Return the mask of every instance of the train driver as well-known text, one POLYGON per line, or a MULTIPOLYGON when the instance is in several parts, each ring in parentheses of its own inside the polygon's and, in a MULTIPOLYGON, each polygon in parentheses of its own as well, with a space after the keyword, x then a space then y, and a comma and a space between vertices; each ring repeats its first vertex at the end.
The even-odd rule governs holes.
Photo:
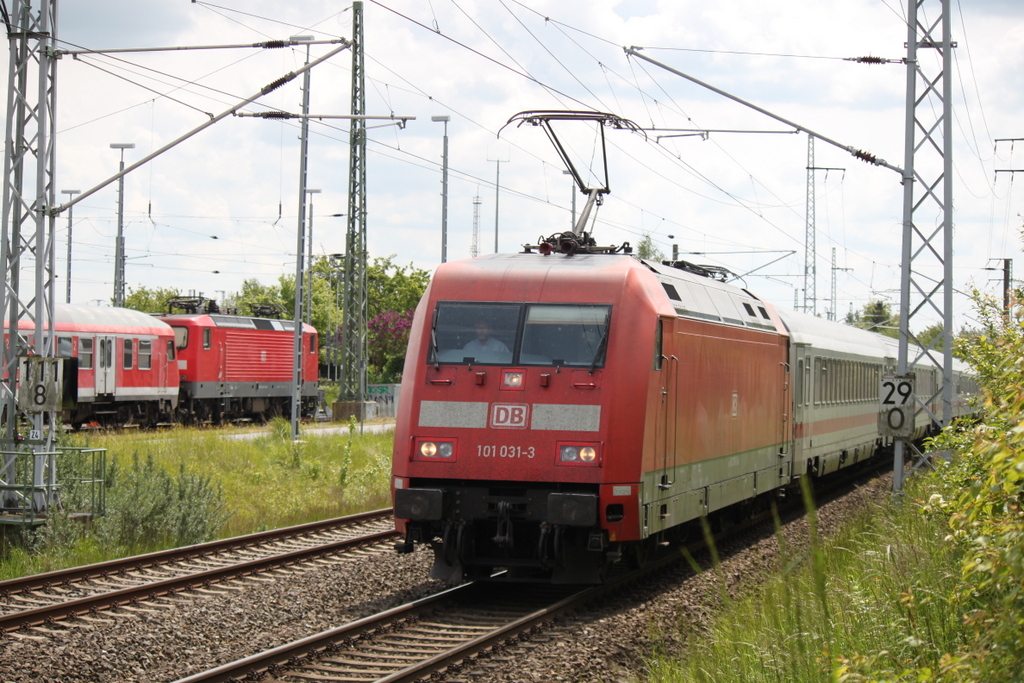
POLYGON ((489 324, 484 321, 478 321, 475 325, 476 338, 471 340, 464 345, 463 350, 466 351, 495 353, 509 353, 508 347, 500 340, 491 336, 491 329, 489 324))

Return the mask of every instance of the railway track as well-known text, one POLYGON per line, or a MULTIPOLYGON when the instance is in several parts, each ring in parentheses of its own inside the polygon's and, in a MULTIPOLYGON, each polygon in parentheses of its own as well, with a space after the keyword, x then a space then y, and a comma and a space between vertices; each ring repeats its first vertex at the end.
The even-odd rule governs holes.
MULTIPOLYGON (((284 682, 331 681, 393 683, 419 680, 443 669, 446 675, 456 675, 462 667, 487 668, 484 660, 516 641, 520 634, 539 631, 556 618, 582 608, 606 596, 613 596, 670 564, 679 563, 687 552, 691 558, 707 551, 703 540, 664 549, 637 571, 621 571, 603 585, 579 588, 532 584, 476 583, 467 584, 181 679, 175 683, 214 683, 245 680, 284 682)), ((767 510, 715 536, 715 544, 732 541, 757 528, 772 524, 773 514, 767 510)), ((828 482, 816 492, 820 500, 832 499, 850 486, 850 482, 828 482)), ((801 515, 802 502, 793 496, 777 509, 783 516, 801 515)), ((869 474, 876 470, 873 466, 864 471, 869 474)))
POLYGON ((146 611, 144 604, 176 594, 217 589, 232 590, 232 582, 243 581, 274 570, 328 561, 339 554, 397 539, 390 508, 270 531, 0 582, 0 634, 22 630, 51 628, 59 621, 70 619, 90 620, 111 609, 146 611))
POLYGON ((463 660, 503 643, 562 614, 579 608, 637 578, 634 573, 606 584, 589 588, 483 583, 466 584, 222 666, 181 679, 176 683, 210 683, 240 680, 307 681, 333 681, 394 683, 400 681, 414 681, 441 669, 457 669, 463 660))

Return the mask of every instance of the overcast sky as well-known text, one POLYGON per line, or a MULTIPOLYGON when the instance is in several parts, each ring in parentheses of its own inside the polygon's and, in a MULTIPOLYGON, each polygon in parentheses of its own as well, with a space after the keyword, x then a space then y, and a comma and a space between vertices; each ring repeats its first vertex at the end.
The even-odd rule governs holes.
MULTIPOLYGON (((501 158, 497 240, 503 253, 570 227, 572 185, 540 128, 503 126, 517 111, 547 109, 598 109, 630 119, 643 127, 748 131, 658 139, 667 132, 607 132, 610 193, 598 214, 594 235, 601 244, 635 243, 647 233, 667 255, 676 243, 683 258, 748 274, 738 284, 788 308, 803 287, 807 140, 771 119, 624 53, 623 46, 643 46, 645 54, 820 134, 902 166, 906 73, 903 64, 865 65, 843 59, 868 55, 897 60, 905 56, 905 10, 899 0, 690 1, 369 0, 364 4, 367 114, 416 116, 403 130, 391 125, 371 129, 367 156, 369 253, 431 270, 440 262, 442 124, 430 116, 449 115, 448 259, 469 258, 478 195, 480 254, 495 250, 495 173, 501 158)), ((230 116, 125 178, 126 281, 129 287, 176 287, 220 299, 251 277, 267 283, 294 271, 299 181, 299 123, 230 116)), ((124 159, 130 164, 303 64, 306 47, 271 50, 173 51, 62 58, 58 70, 58 190, 87 190, 116 172, 120 154, 110 143, 135 143, 124 159)), ((1024 145, 995 140, 1024 137, 1024 3, 1014 0, 953 1, 954 75, 955 285, 965 289, 970 282, 998 291, 989 268, 1018 253, 1024 190, 998 169, 1024 168, 1024 145)), ((304 34, 323 39, 351 36, 351 5, 323 1, 60 0, 58 37, 67 49, 243 44, 304 34)), ((829 309, 834 274, 839 317, 875 298, 898 302, 902 192, 898 173, 865 163, 817 141, 815 179, 818 312, 829 309)), ((347 206, 348 124, 342 120, 311 122, 308 187, 322 190, 313 196, 313 244, 317 255, 343 252, 347 206)), ((74 206, 73 300, 82 303, 111 299, 117 200, 115 184, 74 206)), ((352 55, 345 50, 312 71, 310 112, 327 115, 348 114, 352 55)), ((301 109, 299 79, 246 107, 250 111, 301 109)), ((602 170, 588 130, 570 134, 579 164, 602 170)), ((65 273, 67 214, 58 219, 58 273, 65 273)), ((969 324, 970 305, 959 295, 955 303, 958 325, 969 324)), ((313 59, 333 48, 314 44, 313 59)))

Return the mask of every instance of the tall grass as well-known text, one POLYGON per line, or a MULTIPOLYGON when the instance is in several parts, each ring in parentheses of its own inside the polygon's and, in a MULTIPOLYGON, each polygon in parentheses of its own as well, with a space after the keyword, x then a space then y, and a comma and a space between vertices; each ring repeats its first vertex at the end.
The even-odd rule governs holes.
POLYGON ((755 596, 727 601, 709 631, 681 623, 688 649, 681 660, 656 655, 649 664, 649 680, 664 683, 740 681, 755 683, 839 681, 918 681, 920 671, 938 672, 963 643, 964 633, 959 626, 960 616, 947 598, 956 586, 960 571, 958 554, 943 539, 945 525, 921 513, 908 499, 876 503, 835 540, 823 544, 817 537, 813 512, 810 520, 810 548, 798 555, 783 549, 782 568, 755 596))
POLYGON ((279 419, 256 438, 226 438, 222 431, 179 429, 163 434, 72 434, 68 445, 108 449, 107 515, 85 525, 55 514, 44 528, 30 532, 8 532, 0 545, 0 579, 42 572, 160 549, 277 528, 390 505, 389 472, 393 434, 358 434, 354 424, 342 434, 317 433, 313 428, 305 431, 300 442, 291 442, 289 422, 279 419))

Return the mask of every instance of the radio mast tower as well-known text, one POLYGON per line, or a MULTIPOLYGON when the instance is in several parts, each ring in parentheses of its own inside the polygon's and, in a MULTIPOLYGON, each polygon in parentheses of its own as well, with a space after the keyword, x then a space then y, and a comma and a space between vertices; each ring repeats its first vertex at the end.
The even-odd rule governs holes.
POLYGON ((473 203, 473 225, 471 247, 470 251, 473 258, 479 257, 479 214, 481 201, 478 193, 474 198, 473 203))

